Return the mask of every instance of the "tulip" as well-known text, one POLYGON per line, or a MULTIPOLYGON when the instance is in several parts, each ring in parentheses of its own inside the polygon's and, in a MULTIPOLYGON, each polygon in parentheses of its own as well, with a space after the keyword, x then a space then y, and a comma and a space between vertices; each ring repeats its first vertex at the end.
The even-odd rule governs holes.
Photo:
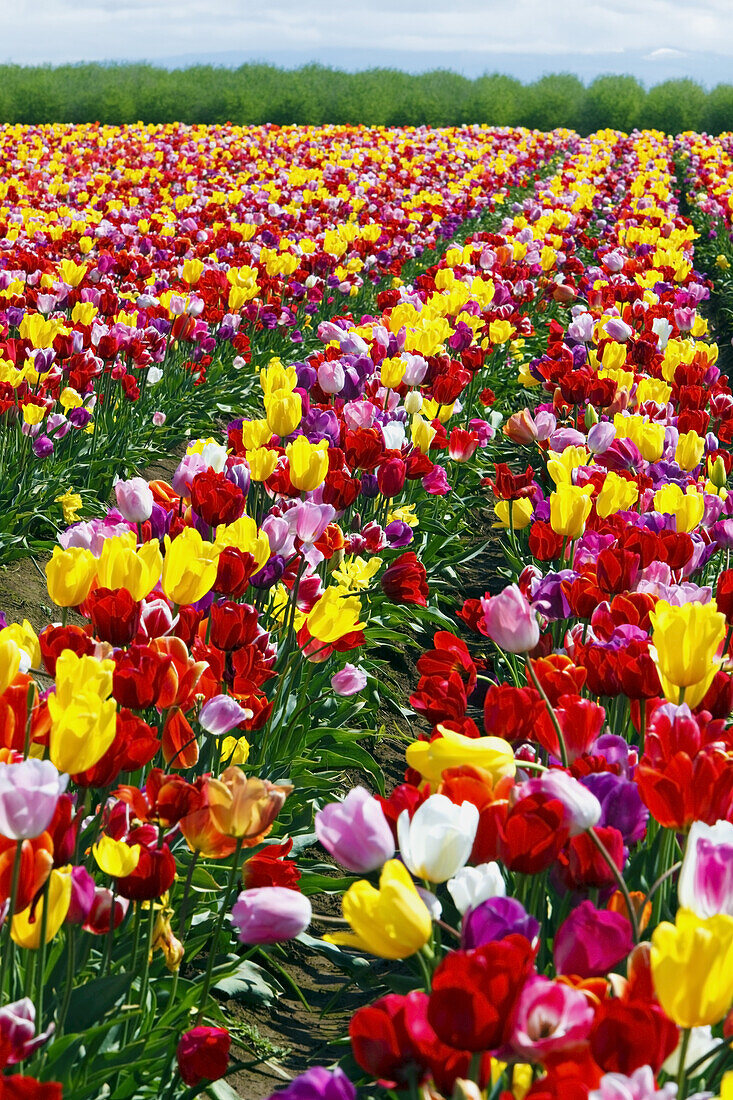
POLYGON ((587 485, 582 487, 562 482, 550 496, 550 523, 555 533, 569 539, 576 539, 585 531, 585 524, 592 507, 591 495, 593 490, 591 485, 587 485))
POLYGON ((240 942, 248 944, 271 944, 295 938, 307 929, 312 918, 311 902, 297 890, 279 886, 265 886, 246 890, 240 893, 232 909, 232 921, 240 942))
POLYGON ((584 993, 558 981, 552 981, 540 975, 528 980, 521 992, 516 1004, 510 1043, 516 1052, 531 1062, 543 1062, 548 1057, 577 1046, 588 1037, 594 1017, 594 1011, 584 993))
POLYGON ((348 590, 339 586, 329 586, 317 601, 306 619, 308 630, 313 637, 324 644, 332 644, 348 634, 360 629, 364 625, 359 622, 361 610, 361 602, 358 596, 351 595, 348 590))
POLYGON ((325 439, 316 444, 311 444, 305 436, 301 435, 286 447, 286 453, 289 463, 289 469, 291 484, 297 489, 303 491, 312 491, 322 484, 329 470, 328 457, 328 443, 325 439))
POLYGON ((338 862, 352 872, 364 874, 377 870, 394 855, 394 843, 392 833, 379 801, 368 793, 363 787, 357 786, 350 791, 342 801, 329 804, 315 814, 315 831, 319 841, 338 862))
POLYGON ((511 1035, 514 1010, 519 995, 533 968, 534 951, 523 936, 515 935, 505 940, 488 943, 471 951, 455 950, 446 955, 434 973, 428 1011, 428 1020, 441 1040, 453 1047, 479 1052, 496 1049, 506 1043, 511 1035))
POLYGON ((520 935, 534 945, 537 940, 540 929, 539 922, 527 912, 518 900, 510 897, 499 896, 488 899, 465 912, 461 926, 461 948, 472 949, 494 941, 503 940, 512 935, 520 935))
POLYGON ((139 844, 129 845, 123 841, 119 841, 106 834, 92 847, 92 853, 97 864, 102 871, 112 877, 124 877, 131 874, 137 867, 140 861, 141 848, 139 844))
POLYGON ((402 859, 415 877, 437 883, 446 881, 465 865, 470 856, 479 820, 479 811, 473 803, 466 801, 458 806, 443 794, 433 794, 415 812, 410 819, 409 810, 404 810, 398 818, 397 827, 399 847, 402 859))
POLYGON ((137 477, 126 481, 118 480, 115 485, 115 492, 118 509, 127 521, 140 525, 151 517, 154 503, 153 495, 147 482, 143 478, 137 477))
POLYGON ((229 733, 253 716, 253 712, 241 706, 231 695, 218 695, 207 700, 202 707, 198 716, 199 723, 206 732, 215 737, 221 737, 229 733))
POLYGON ((612 911, 596 909, 591 901, 584 901, 572 911, 556 932, 553 947, 553 956, 557 973, 574 974, 582 978, 602 977, 628 956, 634 946, 630 922, 626 916, 612 911))
POLYGON ((613 1073, 605 1074, 601 1079, 598 1087, 588 1093, 588 1100, 675 1100, 677 1093, 677 1085, 670 1082, 658 1089, 651 1066, 646 1065, 637 1069, 631 1074, 613 1073))
POLYGON ((59 547, 54 547, 52 557, 47 564, 45 570, 49 594, 54 603, 62 607, 76 607, 84 601, 89 593, 97 570, 97 562, 90 551, 79 547, 71 547, 67 550, 63 550, 59 547))
POLYGON ((206 1026, 197 1026, 186 1032, 181 1038, 177 1046, 176 1053, 178 1069, 183 1082, 190 1086, 198 1086, 201 1082, 218 1080, 225 1074, 228 1064, 231 1037, 226 1029, 206 1026))
POLYGON ((733 823, 721 820, 710 826, 700 821, 693 822, 688 834, 683 861, 678 883, 678 898, 680 906, 691 911, 702 920, 722 913, 733 917, 733 823))
POLYGON ((497 863, 489 862, 473 867, 466 866, 459 869, 447 883, 447 888, 458 911, 462 914, 477 907, 483 902, 490 899, 505 896, 506 886, 497 863))
POLYGON ((60 770, 75 773, 85 771, 98 762, 114 741, 116 729, 116 700, 106 698, 112 691, 113 661, 100 661, 88 656, 79 657, 70 650, 64 650, 56 662, 56 693, 49 696, 48 705, 51 722, 49 753, 52 761, 60 770))
POLYGON ((366 951, 379 957, 390 959, 404 959, 414 954, 427 944, 431 934, 432 923, 429 911, 420 897, 404 865, 392 858, 386 862, 381 872, 378 890, 365 880, 360 880, 349 888, 343 898, 343 913, 353 931, 349 933, 336 933, 323 937, 327 942, 366 951))
POLYGON ((356 1100, 356 1089, 344 1072, 339 1066, 332 1070, 318 1066, 314 1066, 294 1079, 284 1088, 277 1091, 269 1100, 356 1100))
POLYGON ((407 765, 418 771, 433 787, 437 787, 446 769, 468 765, 480 768, 488 772, 495 783, 504 776, 513 776, 516 770, 514 754, 508 742, 498 737, 471 737, 455 732, 445 725, 442 729, 442 736, 431 741, 416 741, 409 745, 406 751, 407 765))
POLYGON ((516 584, 512 584, 496 596, 488 598, 482 597, 480 602, 483 610, 486 633, 500 648, 512 653, 529 652, 537 646, 540 634, 537 616, 532 610, 528 601, 516 584))
POLYGON ((523 783, 519 789, 517 802, 538 792, 549 798, 559 800, 566 810, 565 823, 571 837, 579 835, 598 823, 601 819, 602 807, 597 797, 580 782, 567 773, 559 769, 552 769, 523 783))
POLYGON ((653 630, 652 639, 654 657, 665 697, 672 703, 685 703, 693 708, 701 701, 711 684, 718 667, 716 654, 724 639, 726 631, 726 617, 718 611, 714 599, 706 604, 692 602, 676 607, 664 600, 659 600, 650 615, 653 630))
POLYGON ((68 775, 60 773, 51 761, 28 758, 19 763, 10 764, 0 763, 0 833, 8 839, 21 840, 37 838, 48 829, 55 813, 59 798, 66 788, 68 781, 68 775))
POLYGON ((292 788, 288 785, 276 785, 255 777, 247 778, 240 768, 231 765, 218 779, 210 778, 207 785, 210 812, 216 828, 224 835, 235 838, 243 838, 248 846, 258 843, 269 833, 275 820, 292 788))
POLYGON ((349 697, 363 690, 367 682, 367 675, 362 669, 347 662, 344 668, 335 673, 331 678, 331 685, 336 694, 342 697, 349 697))
POLYGON ((48 887, 35 906, 30 907, 14 916, 11 925, 11 937, 16 944, 26 949, 36 949, 40 946, 42 930, 44 922, 44 908, 48 904, 48 914, 45 920, 45 943, 50 942, 61 928, 69 909, 71 900, 71 868, 60 870, 52 870, 48 887))
POLYGON ((0 1055, 4 1064, 16 1064, 25 1060, 44 1044, 53 1032, 54 1024, 49 1025, 45 1032, 36 1036, 36 1009, 29 997, 6 1005, 0 1008, 0 1055))
POLYGON ((681 1027, 689 1028, 718 1023, 728 1011, 733 1001, 733 917, 725 914, 702 919, 689 909, 679 909, 674 924, 662 921, 652 933, 651 968, 656 994, 667 1015, 681 1027))
POLYGON ((266 422, 269 430, 282 438, 291 435, 301 423, 303 412, 302 400, 300 394, 283 388, 275 391, 265 397, 266 422))
POLYGON ((217 559, 221 549, 214 544, 204 541, 195 528, 185 528, 183 532, 172 541, 169 536, 164 537, 166 550, 162 573, 162 585, 166 596, 178 605, 196 603, 213 588, 217 574, 217 559))
POLYGON ((160 578, 163 567, 163 558, 157 541, 146 542, 137 550, 134 533, 130 532, 126 535, 105 539, 97 566, 98 584, 105 588, 114 589, 126 588, 136 602, 142 600, 151 593, 160 578))
POLYGON ((21 668, 22 656, 18 643, 9 636, 0 638, 0 696, 2 696, 8 687, 12 684, 21 668))

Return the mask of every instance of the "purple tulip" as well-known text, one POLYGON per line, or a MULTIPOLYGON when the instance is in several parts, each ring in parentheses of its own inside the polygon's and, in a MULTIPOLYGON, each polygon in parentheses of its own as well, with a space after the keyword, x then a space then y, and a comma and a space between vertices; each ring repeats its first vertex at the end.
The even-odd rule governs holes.
POLYGON ((625 845, 629 846, 641 840, 645 835, 649 812, 642 802, 637 785, 625 777, 609 772, 590 773, 580 782, 596 796, 601 805, 600 826, 613 826, 622 834, 625 845))
POLYGON ((297 890, 276 886, 267 886, 242 891, 232 909, 232 922, 237 932, 240 942, 248 944, 267 944, 280 942, 297 937, 308 927, 312 918, 311 902, 297 890))
POLYGON ((553 956, 556 969, 559 974, 573 974, 582 978, 603 977, 629 955, 634 945, 631 926, 627 917, 620 913, 598 909, 587 899, 573 910, 557 931, 553 947, 553 956))
POLYGON ((342 866, 355 873, 365 874, 378 869, 394 855, 395 847, 392 832, 379 802, 362 787, 358 786, 349 791, 343 801, 328 804, 315 814, 315 832, 321 844, 342 866))
POLYGON ((517 899, 510 897, 493 897, 466 912, 463 918, 461 928, 461 948, 471 949, 490 942, 502 940, 511 934, 521 934, 531 943, 536 940, 540 930, 540 924, 533 916, 529 915, 517 899))
POLYGON ((393 520, 385 527, 385 536, 391 548, 403 548, 407 546, 412 542, 413 536, 412 529, 409 524, 401 520, 393 520))
POLYGON ((292 1081, 283 1089, 271 1094, 269 1100, 356 1100, 356 1088, 339 1066, 331 1072, 323 1067, 313 1067, 292 1081))
POLYGON ((65 791, 68 781, 67 775, 59 773, 51 761, 29 758, 19 763, 9 764, 0 764, 0 834, 10 839, 21 840, 36 838, 47 829, 53 817, 60 795, 65 791))
POLYGON ((285 568, 285 563, 283 559, 280 555, 274 555, 263 567, 250 578, 250 582, 254 587, 262 589, 268 589, 275 585, 283 575, 285 568))

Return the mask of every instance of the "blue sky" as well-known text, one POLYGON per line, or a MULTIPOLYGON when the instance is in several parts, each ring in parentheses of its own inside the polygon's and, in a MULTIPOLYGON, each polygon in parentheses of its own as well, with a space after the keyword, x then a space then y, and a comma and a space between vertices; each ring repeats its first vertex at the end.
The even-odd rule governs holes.
POLYGON ((575 71, 586 79, 605 71, 633 72, 650 83, 675 75, 690 75, 709 83, 733 77, 733 0, 486 0, 269 0, 123 0, 5 0, 0 60, 27 63, 93 60, 148 60, 175 64, 199 61, 234 65, 249 59, 272 60, 281 64, 300 64, 311 60, 350 69, 387 63, 415 71, 437 66, 450 67, 472 76, 489 69, 512 72, 525 79, 558 69, 575 71))

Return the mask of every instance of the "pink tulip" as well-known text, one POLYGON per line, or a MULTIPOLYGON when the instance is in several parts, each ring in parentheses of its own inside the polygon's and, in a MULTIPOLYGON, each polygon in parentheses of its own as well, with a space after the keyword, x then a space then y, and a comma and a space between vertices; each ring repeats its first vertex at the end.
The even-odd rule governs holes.
POLYGON ((295 938, 307 929, 312 917, 311 902, 298 891, 284 887, 266 886, 242 891, 232 909, 232 922, 237 932, 240 942, 250 944, 261 944, 276 943, 295 938))
POLYGON ((366 686, 367 680, 366 673, 361 669, 347 662, 344 668, 335 673, 331 679, 331 685, 336 694, 344 697, 348 697, 358 693, 366 686))
POLYGON ((538 620, 529 603, 516 584, 512 584, 496 596, 488 598, 482 596, 481 601, 487 634, 502 650, 514 653, 524 653, 532 650, 538 645, 540 634, 538 620))
POLYGON ((118 508, 124 518, 130 522, 138 524, 147 520, 151 517, 154 503, 153 495, 147 482, 142 478, 137 477, 126 481, 118 481, 115 485, 115 491, 118 508))
POLYGON ((530 1062, 543 1062, 548 1055, 553 1055, 583 1042, 588 1036, 595 1015, 585 994, 569 986, 538 975, 526 983, 519 997, 515 1010, 514 1025, 510 1043, 517 1052, 530 1062))
POLYGON ((67 787, 68 775, 61 775, 51 761, 30 758, 18 763, 0 765, 0 834, 9 839, 20 840, 36 838, 47 829, 53 817, 60 796, 67 787))
POLYGON ((350 791, 342 801, 329 804, 315 814, 315 831, 320 843, 342 866, 355 873, 365 874, 378 869, 394 855, 395 848, 392 832, 379 802, 362 787, 358 786, 350 791))

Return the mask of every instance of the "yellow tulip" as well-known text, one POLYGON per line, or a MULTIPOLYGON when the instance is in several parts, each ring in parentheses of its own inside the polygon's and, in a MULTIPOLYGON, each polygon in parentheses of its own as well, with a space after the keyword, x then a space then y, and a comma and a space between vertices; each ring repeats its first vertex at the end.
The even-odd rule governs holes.
POLYGON ((22 624, 14 623, 0 630, 0 644, 3 640, 12 639, 30 658, 31 664, 38 667, 42 659, 39 639, 29 621, 25 618, 22 624))
POLYGON ((498 500, 494 507, 494 511, 501 527, 508 529, 512 527, 516 530, 521 530, 527 527, 531 522, 534 510, 533 504, 529 498, 519 498, 512 501, 498 500))
POLYGON ((563 483, 571 484, 573 470, 589 464, 590 455, 586 448, 581 446, 569 446, 561 453, 550 451, 547 466, 548 473, 556 485, 563 483))
POLYGON ((171 540, 169 536, 165 537, 165 557, 163 563, 162 586, 166 596, 178 605, 195 603, 210 591, 215 582, 217 573, 217 562, 221 547, 204 540, 195 528, 186 528, 176 539, 171 540))
POLYGON ((307 617, 308 630, 313 637, 325 644, 331 644, 364 625, 358 621, 361 611, 361 601, 357 596, 349 594, 348 590, 338 586, 330 586, 317 601, 307 617))
POLYGON ((406 756, 408 766, 418 771, 433 787, 437 787, 445 770, 467 764, 480 768, 490 773, 495 782, 505 776, 513 776, 516 770, 514 754, 510 744, 502 738, 493 736, 472 738, 440 726, 441 737, 431 741, 415 741, 407 747, 406 756))
POLYGON ((399 860, 393 859, 385 863, 380 876, 379 890, 375 889, 367 880, 360 880, 349 888, 342 899, 343 913, 353 931, 328 935, 324 937, 327 942, 366 951, 378 957, 389 959, 403 959, 413 955, 428 943, 432 929, 430 913, 421 898, 405 866, 399 860))
POLYGON ((680 434, 675 452, 675 461, 681 469, 688 471, 692 470, 700 464, 705 448, 705 438, 700 436, 692 429, 690 432, 680 434))
POLYGON ((49 594, 54 603, 62 607, 75 607, 82 603, 88 595, 95 577, 97 568, 97 561, 89 550, 74 546, 65 551, 57 546, 45 569, 49 594))
POLYGON ((254 482, 262 482, 267 480, 273 473, 278 463, 278 454, 275 450, 270 450, 264 447, 258 447, 246 452, 246 457, 250 470, 251 480, 254 482))
POLYGON ((49 943, 60 929, 67 915, 71 901, 71 867, 52 870, 48 882, 47 893, 42 894, 33 911, 31 906, 13 917, 11 927, 11 936, 14 942, 22 948, 35 950, 40 947, 43 922, 43 915, 47 898, 48 910, 46 925, 45 943, 49 943))
POLYGON ((75 288, 79 286, 83 279, 88 268, 87 264, 78 265, 69 259, 64 259, 59 264, 59 273, 62 280, 66 285, 75 288))
POLYGON ((272 438, 273 434, 268 424, 266 419, 253 419, 255 420, 244 421, 241 429, 244 446, 246 450, 250 450, 261 447, 268 443, 272 438))
POLYGON ((12 637, 1 637, 0 642, 0 697, 14 680, 20 670, 21 658, 20 648, 12 637))
POLYGON ((726 620, 713 599, 707 604, 692 602, 676 607, 660 599, 651 613, 653 653, 665 697, 673 703, 685 702, 692 707, 696 706, 706 693, 719 667, 716 654, 726 634, 726 620))
POLYGON ((190 285, 194 285, 198 283, 204 271, 204 263, 199 259, 195 258, 184 261, 182 268, 182 279, 190 285))
POLYGON ((103 834, 100 839, 92 848, 92 853, 97 864, 104 873, 112 877, 124 877, 132 873, 138 865, 140 859, 141 847, 138 843, 131 846, 122 841, 117 841, 113 837, 103 834))
POLYGON ((557 534, 570 539, 577 539, 584 531, 586 522, 592 507, 591 495, 594 488, 590 485, 581 487, 561 482, 550 496, 550 522, 553 530, 557 534))
POLYGON ((49 756, 59 771, 74 774, 88 769, 98 762, 113 742, 116 731, 116 702, 108 697, 112 692, 114 663, 110 660, 99 661, 90 656, 78 657, 72 650, 63 650, 58 659, 56 667, 56 691, 47 698, 51 725, 49 740, 49 756))
POLYGON ((733 1001, 733 917, 722 914, 703 919, 687 909, 679 909, 674 924, 667 922, 660 923, 652 934, 651 967, 654 987, 664 1011, 679 1027, 688 1028, 715 1024, 725 1016, 733 1001))
POLYGON ((286 389, 279 389, 266 396, 265 401, 266 421, 269 428, 273 433, 281 437, 289 436, 300 425, 302 417, 302 402, 300 394, 286 389))
POLYGON ((665 485, 654 493, 654 506, 657 511, 666 514, 674 514, 676 521, 677 532, 689 532, 698 526, 703 517, 705 504, 703 495, 695 490, 693 486, 688 486, 687 491, 683 491, 681 487, 675 483, 665 485))
POLYGON ((100 586, 110 589, 127 588, 135 601, 140 601, 152 591, 160 578, 163 566, 163 558, 157 540, 149 541, 136 550, 136 538, 132 531, 127 534, 105 539, 97 567, 97 575, 100 586))
POLYGON ((638 487, 634 481, 628 480, 610 470, 606 475, 604 482, 596 501, 596 510, 599 517, 605 518, 620 511, 630 510, 638 500, 638 487))
POLYGON ((328 472, 328 440, 322 440, 313 445, 304 435, 300 435, 285 448, 289 464, 290 480, 295 488, 304 491, 311 491, 322 485, 328 472))
POLYGON ((417 449, 426 454, 429 450, 437 431, 428 420, 418 414, 412 416, 411 433, 412 443, 417 449))
POLYGON ((399 357, 384 359, 381 365, 380 372, 380 377, 382 385, 392 390, 401 384, 406 370, 406 363, 399 357))
POLYGON ((215 545, 221 549, 228 547, 234 547, 243 552, 251 553, 259 570, 269 559, 271 552, 270 545, 266 532, 258 530, 256 523, 250 516, 243 516, 229 525, 220 525, 216 530, 215 545))

